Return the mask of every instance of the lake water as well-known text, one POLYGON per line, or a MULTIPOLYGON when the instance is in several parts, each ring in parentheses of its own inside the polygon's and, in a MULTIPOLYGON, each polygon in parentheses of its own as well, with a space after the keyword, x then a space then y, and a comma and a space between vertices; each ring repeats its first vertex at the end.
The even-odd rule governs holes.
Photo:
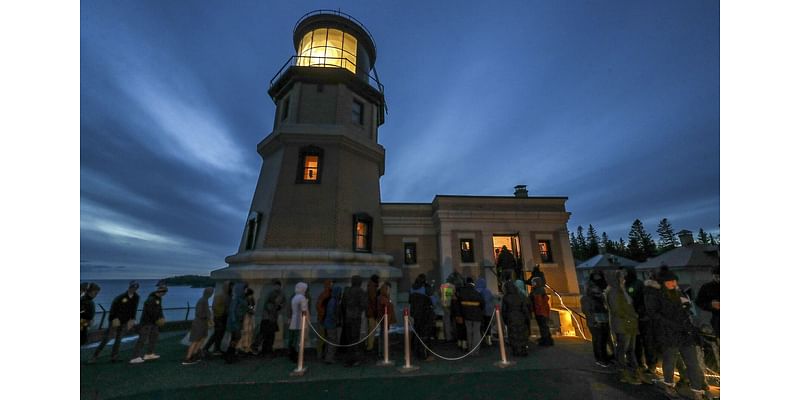
MULTIPOLYGON (((194 319, 194 307, 198 299, 202 296, 203 288, 192 288, 188 286, 169 286, 169 290, 163 298, 162 305, 167 321, 185 320, 187 303, 192 309, 189 313, 189 320, 194 319), (169 308, 181 308, 177 310, 166 310, 169 308)), ((110 311, 112 301, 117 296, 127 291, 130 280, 117 280, 92 280, 102 288, 94 300, 96 309, 93 328, 99 326, 102 315, 102 310, 110 311)), ((160 280, 137 280, 140 285, 138 292, 140 299, 136 316, 137 323, 141 315, 141 310, 149 294, 156 290, 156 283, 160 280)), ((107 315, 103 327, 107 327, 109 322, 107 315)))

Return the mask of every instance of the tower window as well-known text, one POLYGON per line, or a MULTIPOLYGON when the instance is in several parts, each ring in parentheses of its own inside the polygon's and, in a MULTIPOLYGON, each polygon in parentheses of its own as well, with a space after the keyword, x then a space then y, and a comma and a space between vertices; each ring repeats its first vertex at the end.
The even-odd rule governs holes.
POLYGON ((323 149, 313 146, 307 146, 300 150, 296 183, 321 183, 321 179, 323 155, 323 149))
POLYGON ((353 232, 353 243, 354 251, 359 252, 371 252, 372 219, 368 214, 360 213, 354 215, 353 232))
POLYGON ((553 262, 552 250, 549 240, 540 240, 538 242, 540 255, 542 260, 542 262, 549 263, 553 262))
POLYGON ((471 263, 475 261, 474 256, 474 245, 472 239, 461 239, 460 242, 461 252, 460 250, 461 257, 461 261, 465 263, 471 263))
POLYGON ((300 43, 297 50, 297 66, 332 67, 344 68, 354 73, 356 72, 356 58, 357 40, 353 36, 338 29, 319 28, 305 34, 300 43))
POLYGON ((257 235, 261 217, 260 213, 253 211, 252 210, 248 217, 246 227, 245 246, 245 250, 251 250, 255 248, 256 240, 257 235))
POLYGON ((413 265, 417 264, 417 244, 413 242, 405 242, 404 245, 404 265, 413 265))
POLYGON ((353 100, 352 107, 352 114, 351 118, 352 122, 356 124, 363 125, 363 118, 364 104, 357 100, 353 100))

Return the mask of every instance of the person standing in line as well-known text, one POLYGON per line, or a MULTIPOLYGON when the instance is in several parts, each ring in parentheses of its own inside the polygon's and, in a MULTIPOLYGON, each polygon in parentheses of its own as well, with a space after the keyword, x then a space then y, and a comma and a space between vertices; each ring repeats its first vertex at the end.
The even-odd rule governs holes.
POLYGON ((272 355, 276 332, 280 330, 278 324, 280 314, 286 301, 286 298, 282 290, 281 281, 276 279, 272 281, 273 287, 266 297, 263 309, 263 314, 259 333, 256 339, 256 345, 260 347, 260 354, 263 358, 268 355, 272 355))
MULTIPOLYGON (((325 317, 322 323, 325 330, 325 336, 327 341, 336 345, 340 344, 341 318, 341 301, 343 289, 339 286, 335 286, 329 299, 326 303, 325 317)), ((324 363, 329 364, 335 364, 336 347, 330 344, 326 344, 324 363)))
POLYGON ((206 344, 203 349, 207 353, 213 344, 215 349, 213 355, 222 355, 221 344, 225 333, 228 316, 228 310, 233 287, 232 283, 229 281, 225 281, 222 285, 221 289, 214 298, 212 305, 212 309, 214 317, 214 332, 212 337, 206 344))
MULTIPOLYGON (((433 301, 429 295, 425 274, 419 274, 415 280, 409 293, 409 312, 410 316, 413 320, 413 328, 421 340, 429 347, 431 346, 431 339, 434 335, 435 329, 435 317, 433 301)), ((421 344, 415 340, 413 342, 416 357, 425 361, 433 361, 433 355, 428 353, 427 349, 421 344)))
POLYGON ((242 354, 249 355, 256 355, 253 349, 254 337, 254 324, 255 304, 254 293, 251 288, 247 287, 245 291, 245 297, 247 304, 247 310, 243 320, 241 338, 237 344, 237 351, 242 354))
POLYGON ((702 285, 699 291, 695 302, 699 308, 712 314, 711 323, 715 335, 718 340, 720 337, 720 267, 718 266, 712 270, 712 280, 702 285))
MULTIPOLYGON (((528 333, 529 329, 526 325, 526 321, 529 321, 529 316, 530 310, 525 304, 525 296, 516 286, 513 282, 509 281, 504 283, 503 292, 503 297, 501 310, 503 323, 507 326, 508 341, 512 349, 512 356, 527 356, 528 353, 527 346, 529 339, 528 333)), ((503 340, 503 338, 498 338, 498 340, 503 340)))
POLYGON ((195 364, 200 361, 199 354, 204 340, 208 334, 208 330, 213 324, 211 317, 211 313, 209 308, 208 301, 214 290, 213 286, 205 288, 201 297, 197 302, 195 308, 195 317, 191 325, 189 338, 190 344, 185 358, 182 362, 182 365, 188 365, 195 364))
POLYGON ((515 279, 514 277, 510 277, 517 267, 516 259, 507 246, 503 245, 497 257, 497 262, 496 267, 497 271, 497 275, 503 282, 507 280, 506 277, 509 277, 509 279, 515 279))
MULTIPOLYGON (((387 318, 389 327, 397 323, 394 305, 391 300, 390 294, 391 284, 388 282, 384 282, 379 291, 377 311, 379 316, 387 318)), ((378 344, 378 358, 381 359, 383 358, 384 345, 383 340, 383 330, 384 324, 382 323, 379 329, 378 344)))
POLYGON ((454 340, 453 316, 452 311, 453 298, 455 295, 455 285, 448 281, 440 285, 442 316, 442 324, 444 332, 444 336, 445 342, 450 342, 454 340))
POLYGON ((118 362, 119 350, 123 334, 130 330, 134 327, 136 314, 139 302, 139 296, 137 292, 139 287, 139 283, 135 281, 130 281, 127 291, 117 296, 112 302, 109 318, 111 322, 100 343, 89 362, 90 364, 95 362, 113 334, 115 341, 112 348, 111 362, 118 362))
POLYGON ((162 299, 168 290, 166 284, 160 283, 156 291, 152 292, 145 301, 139 325, 139 338, 134 346, 133 357, 130 361, 131 364, 139 364, 149 360, 154 360, 161 357, 155 353, 155 348, 159 334, 159 328, 165 324, 165 320, 162 307, 162 299), (145 342, 149 343, 147 353, 142 357, 141 352, 145 342))
POLYGON ((550 316, 550 311, 549 297, 546 293, 545 289, 546 285, 546 280, 543 272, 540 271, 538 265, 534 267, 531 283, 532 289, 529 297, 533 306, 534 314, 541 336, 538 342, 538 346, 553 346, 554 342, 549 328, 550 316))
MULTIPOLYGON (((476 288, 482 296, 484 301, 483 316, 483 320, 481 326, 481 332, 487 332, 494 310, 494 295, 488 287, 485 279, 481 277, 477 280, 476 288)), ((492 346, 492 336, 490 331, 486 336, 485 342, 488 346, 492 346)))
MULTIPOLYGON (((323 290, 316 303, 317 320, 320 331, 324 334, 324 328, 323 324, 325 319, 327 308, 327 304, 332 294, 332 290, 333 284, 332 280, 325 280, 323 290)), ((316 352, 318 359, 322 359, 324 356, 323 352, 324 346, 324 342, 319 338, 316 339, 316 352)))
POLYGON ((610 315, 610 325, 616 339, 615 356, 618 363, 621 382, 636 385, 647 382, 645 378, 641 376, 638 363, 635 354, 635 338, 638 333, 638 316, 632 303, 632 299, 628 295, 625 289, 625 273, 624 268, 616 271, 606 291, 606 299, 610 315))
POLYGON ((246 294, 247 285, 243 282, 237 282, 234 286, 228 310, 228 318, 226 322, 226 330, 230 335, 230 341, 226 351, 223 356, 226 363, 230 364, 237 361, 237 346, 242 337, 242 331, 244 319, 248 309, 246 294))
MULTIPOLYGON (((378 317, 378 311, 377 307, 379 287, 379 275, 373 274, 367 284, 367 308, 366 312, 367 318, 367 328, 368 332, 372 332, 376 325, 378 317)), ((371 336, 367 339, 366 352, 372 352, 374 348, 374 343, 375 339, 373 335, 369 335, 371 336)))
POLYGON ((295 286, 295 294, 291 301, 291 310, 292 314, 289 329, 289 359, 293 362, 297 363, 299 352, 300 336, 302 325, 302 317, 304 313, 308 319, 308 299, 306 293, 308 286, 305 282, 298 282, 295 286))
POLYGON ((649 334, 648 329, 650 325, 644 302, 644 284, 638 277, 633 267, 623 267, 619 268, 625 273, 625 281, 624 286, 626 293, 631 300, 635 311, 638 317, 638 332, 635 337, 634 353, 638 366, 637 376, 647 378, 642 382, 650 383, 656 376, 644 376, 649 374, 646 367, 648 359, 652 358, 652 354, 649 354, 650 350, 645 344, 645 336, 649 334))
POLYGON ((609 367, 613 357, 607 353, 610 333, 609 326, 609 315, 605 303, 604 292, 608 285, 607 284, 604 273, 599 269, 595 269, 590 273, 583 296, 581 298, 581 307, 587 319, 587 324, 591 332, 594 357, 597 365, 605 368, 609 367))
MULTIPOLYGON (((459 300, 461 313, 464 319, 467 341, 466 347, 468 351, 480 346, 481 336, 481 326, 483 319, 485 302, 482 294, 478 292, 471 276, 466 278, 466 284, 460 292, 459 300)), ((478 347, 472 354, 478 356, 480 350, 478 347)))
MULTIPOLYGON (((362 315, 366 312, 368 305, 367 294, 361 287, 362 279, 358 274, 351 277, 351 285, 345 292, 342 299, 343 329, 342 343, 349 344, 357 343, 360 339, 360 333, 362 322, 362 315)), ((362 345, 350 346, 345 364, 346 367, 360 366, 362 354, 362 345)))
POLYGON ((89 283, 86 287, 85 291, 81 296, 81 346, 85 344, 88 340, 88 330, 92 323, 95 313, 95 308, 94 299, 100 291, 100 286, 94 283, 89 283))
POLYGON ((699 363, 697 348, 699 341, 697 328, 692 324, 689 308, 692 302, 678 288, 677 276, 671 271, 663 270, 659 272, 658 279, 661 283, 661 294, 652 305, 653 309, 653 315, 659 326, 659 341, 663 346, 663 359, 662 366, 664 379, 658 382, 668 397, 676 398, 678 396, 674 381, 674 372, 679 352, 686 367, 693 397, 698 400, 705 398, 706 394, 703 389, 705 385, 705 378, 699 363))

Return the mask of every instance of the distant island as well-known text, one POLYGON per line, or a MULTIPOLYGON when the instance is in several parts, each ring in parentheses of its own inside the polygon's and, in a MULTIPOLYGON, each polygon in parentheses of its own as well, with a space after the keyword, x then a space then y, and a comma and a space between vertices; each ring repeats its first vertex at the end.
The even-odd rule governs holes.
POLYGON ((167 285, 178 286, 189 286, 193 288, 208 287, 215 286, 215 281, 208 276, 188 275, 183 275, 179 276, 175 276, 164 279, 167 285))

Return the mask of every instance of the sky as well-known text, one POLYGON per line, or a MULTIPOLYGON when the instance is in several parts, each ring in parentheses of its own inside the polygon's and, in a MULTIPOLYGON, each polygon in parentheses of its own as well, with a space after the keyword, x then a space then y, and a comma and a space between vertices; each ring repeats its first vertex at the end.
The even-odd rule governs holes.
POLYGON ((376 68, 389 106, 386 122, 379 130, 379 142, 386 148, 386 172, 380 181, 383 202, 430 202, 436 194, 508 196, 518 184, 528 185, 530 196, 568 196, 569 230, 590 225, 614 239, 624 238, 637 217, 655 238, 658 221, 668 217, 674 229, 720 231, 720 3, 693 0, 665 2, 617 1, 426 2, 331 1, 138 1, 81 1, 80 18, 80 279, 153 278, 182 274, 203 274, 226 265, 223 259, 237 250, 261 165, 255 145, 271 132, 275 106, 267 94, 268 83, 293 53, 292 28, 304 13, 318 9, 339 9, 361 20, 378 43, 376 68))

